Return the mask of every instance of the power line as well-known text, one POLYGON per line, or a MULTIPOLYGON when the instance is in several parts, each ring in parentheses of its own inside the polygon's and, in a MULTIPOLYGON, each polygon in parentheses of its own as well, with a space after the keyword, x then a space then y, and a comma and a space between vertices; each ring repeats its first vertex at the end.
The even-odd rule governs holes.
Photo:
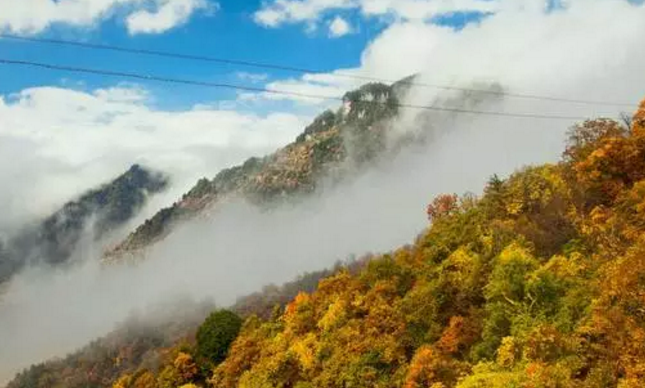
POLYGON ((174 52, 131 48, 120 46, 47 38, 40 38, 20 36, 7 34, 0 34, 0 38, 33 43, 63 45, 99 50, 160 57, 181 59, 240 66, 284 71, 305 74, 324 74, 332 77, 374 82, 381 82, 391 84, 397 83, 415 87, 422 87, 443 90, 486 94, 516 98, 578 104, 636 108, 634 104, 563 98, 559 97, 517 93, 490 90, 466 88, 451 86, 405 81, 389 80, 384 78, 339 72, 329 73, 323 70, 252 61, 248 61, 217 57, 178 53, 174 52))
MULTIPOLYGON (((344 97, 332 96, 325 96, 314 94, 279 90, 222 83, 217 83, 165 77, 135 73, 80 67, 53 64, 48 63, 0 58, 0 64, 31 67, 50 70, 124 78, 158 82, 172 84, 179 84, 202 87, 229 89, 289 96, 334 101, 344 101, 344 97)), ((395 104, 396 107, 415 109, 436 111, 454 113, 523 118, 564 120, 584 120, 587 118, 574 116, 547 115, 528 113, 515 113, 474 110, 433 106, 406 104, 395 104)), ((370 100, 372 101, 359 101, 363 103, 388 104, 380 101, 370 100)))

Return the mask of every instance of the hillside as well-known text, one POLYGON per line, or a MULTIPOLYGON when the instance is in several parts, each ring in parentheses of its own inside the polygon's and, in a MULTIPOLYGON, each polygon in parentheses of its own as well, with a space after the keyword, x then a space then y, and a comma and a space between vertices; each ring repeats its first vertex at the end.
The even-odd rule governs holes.
MULTIPOLYGON (((371 83, 346 95, 344 107, 337 112, 327 111, 322 114, 298 136, 295 142, 264 158, 252 158, 243 165, 222 171, 211 181, 203 179, 175 205, 161 211, 143 225, 115 250, 111 250, 108 259, 115 260, 126 257, 138 256, 141 250, 170 233, 175 225, 196 216, 209 216, 211 209, 229 198, 242 196, 256 205, 267 209, 285 202, 305 200, 323 184, 333 184, 349 179, 381 162, 386 163, 406 146, 423 140, 426 133, 422 131, 431 126, 418 126, 419 131, 413 134, 402 131, 394 133, 390 120, 398 111, 397 102, 406 92, 411 77, 391 86, 371 83), (297 170, 306 172, 291 178, 295 165, 297 170), (330 148, 324 138, 338 145, 330 148), (282 187, 279 192, 270 187, 282 187)), ((48 375, 52 384, 66 379, 67 372, 63 373, 69 364, 95 365, 93 375, 83 377, 83 368, 73 368, 74 382, 70 387, 105 386, 98 382, 111 381, 120 373, 136 367, 144 355, 155 354, 158 349, 145 338, 123 337, 113 333, 98 341, 106 347, 88 347, 71 354, 64 361, 46 362, 26 375, 33 382, 36 376, 48 375), (109 355, 135 346, 142 352, 135 352, 127 363, 113 364, 109 355)), ((310 273, 281 286, 268 285, 259 292, 241 297, 232 308, 243 317, 255 314, 265 318, 272 317, 276 305, 284 306, 302 290, 313 291, 319 280, 336 272, 342 267, 356 273, 365 263, 366 258, 333 268, 310 273)), ((450 104, 458 106, 476 105, 484 102, 476 96, 456 94, 450 104)), ((122 333, 128 327, 122 327, 115 332, 122 333)), ((186 336, 191 329, 186 325, 186 336)))
POLYGON ((248 318, 226 358, 212 369, 207 366, 218 362, 199 357, 200 341, 193 350, 184 348, 160 367, 161 373, 143 370, 120 379, 113 387, 175 387, 190 383, 213 387, 553 387, 641 387, 645 376, 645 290, 642 279, 645 275, 645 101, 629 128, 608 119, 591 120, 573 128, 561 163, 524 168, 505 180, 493 176, 481 197, 441 195, 427 207, 432 224, 413 244, 371 259, 366 268, 356 274, 343 271, 321 281, 315 292, 299 294, 282 313, 267 320, 248 318))
POLYGON ((293 201, 303 196, 315 192, 324 178, 334 182, 346 178, 351 172, 409 140, 403 137, 396 139, 388 138, 388 120, 397 115, 399 101, 408 89, 409 77, 391 86, 377 83, 368 84, 345 95, 343 107, 336 112, 328 110, 317 117, 294 142, 270 155, 261 158, 253 157, 242 164, 219 172, 213 179, 202 179, 178 201, 171 206, 163 209, 141 225, 123 241, 105 254, 108 260, 136 256, 143 250, 166 236, 175 224, 205 213, 228 198, 243 198, 258 206, 271 206, 284 201, 293 201))
POLYGON ((164 357, 178 343, 189 341, 200 322, 204 320, 213 306, 209 304, 197 305, 189 301, 185 301, 180 305, 164 306, 164 311, 157 312, 153 318, 134 316, 122 323, 118 329, 104 337, 93 341, 88 345, 69 355, 43 363, 33 365, 13 381, 9 386, 32 387, 65 387, 72 388, 107 387, 122 373, 128 372, 135 368, 143 366, 154 369, 164 357), (182 320, 178 321, 173 316, 181 316, 182 320))
MULTIPOLYGON (((195 341, 195 332, 213 307, 210 303, 197 305, 190 301, 182 301, 182 303, 169 303, 160 316, 138 318, 134 317, 120 324, 117 329, 74 352, 65 356, 33 365, 21 373, 9 384, 7 388, 57 387, 72 388, 94 388, 111 387, 113 382, 123 375, 133 374, 145 370, 158 370, 161 365, 176 356, 178 351, 190 351, 195 341)), ((260 316, 268 320, 300 292, 304 291, 313 292, 320 280, 341 270, 356 272, 365 265, 365 261, 358 261, 345 265, 339 265, 332 269, 308 273, 295 280, 278 287, 273 285, 266 286, 262 291, 241 298, 230 308, 242 317, 260 316)))
POLYGON ((159 174, 134 164, 130 169, 112 181, 86 193, 76 200, 68 202, 59 210, 35 226, 26 228, 4 246, 0 246, 0 282, 5 281, 25 265, 44 262, 50 264, 61 264, 68 260, 85 232, 89 231, 96 241, 133 218, 146 202, 148 195, 157 193, 166 188, 168 182, 166 178, 159 174))
POLYGON ((482 198, 439 196, 427 209, 433 225, 411 245, 372 260, 366 269, 357 275, 342 273, 323 280, 314 293, 301 293, 278 319, 265 322, 249 319, 225 361, 215 368, 208 384, 214 387, 340 387, 344 386, 395 387, 640 387, 645 377, 643 277, 645 273, 644 249, 645 151, 645 102, 629 130, 612 121, 602 119, 583 123, 571 132, 570 143, 560 164, 526 168, 504 181, 492 178, 482 198))
MULTIPOLYGON (((200 340, 179 344, 165 352, 160 365, 134 364, 114 383, 113 388, 160 388, 188 386, 228 387, 479 387, 641 387, 645 374, 645 289, 641 278, 645 277, 645 101, 629 127, 607 119, 590 120, 573 127, 561 163, 524 168, 506 179, 491 178, 481 197, 440 195, 426 209, 431 224, 411 245, 371 258, 351 270, 340 268, 325 274, 314 291, 306 285, 317 277, 303 279, 302 290, 284 309, 265 318, 248 317, 222 363, 200 356, 200 340)), ((29 371, 10 383, 9 388, 49 386, 24 382, 44 375, 29 371)), ((258 314, 264 312, 264 304, 259 302, 258 314)))

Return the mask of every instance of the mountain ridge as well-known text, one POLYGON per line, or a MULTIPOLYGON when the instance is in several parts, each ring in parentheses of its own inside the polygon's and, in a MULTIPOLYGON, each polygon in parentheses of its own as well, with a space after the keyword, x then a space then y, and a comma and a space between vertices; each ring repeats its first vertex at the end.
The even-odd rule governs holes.
MULTIPOLYGON (((325 183, 333 185, 351 177, 352 173, 367 168, 377 159, 395 155, 403 148, 425 141, 431 126, 422 121, 433 111, 421 111, 416 117, 418 124, 414 131, 393 131, 391 123, 406 105, 401 103, 406 99, 419 75, 415 74, 404 78, 390 85, 375 82, 366 84, 344 95, 342 106, 335 111, 328 109, 316 117, 293 142, 264 157, 251 157, 239 165, 223 169, 212 179, 202 178, 176 202, 160 210, 129 234, 126 238, 104 252, 104 262, 114 263, 123 260, 137 260, 145 256, 146 250, 169 235, 175 226, 200 214, 204 214, 229 198, 242 199, 262 208, 269 208, 284 202, 296 201, 317 192, 325 183)), ((484 95, 465 91, 454 91, 436 98, 444 105, 463 108, 469 108, 501 98, 502 86, 496 83, 488 85, 478 85, 478 89, 487 91, 484 95)))
POLYGON ((176 202, 162 209, 132 232, 127 238, 105 253, 105 260, 111 262, 126 258, 140 256, 144 250, 167 236, 175 225, 196 216, 229 197, 241 197, 255 205, 266 206, 287 200, 295 200, 300 196, 314 193, 322 178, 342 179, 347 161, 359 166, 374 159, 386 150, 386 121, 396 116, 400 100, 407 91, 412 75, 390 86, 380 83, 370 83, 345 94, 343 107, 335 111, 327 110, 314 119, 293 142, 265 157, 251 157, 241 164, 221 171, 212 179, 203 178, 176 202))
MULTIPOLYGON (((645 285, 645 100, 629 126, 607 119, 589 120, 572 127, 562 159, 558 163, 523 167, 506 179, 491 176, 481 196, 446 194, 435 197, 427 207, 429 225, 410 245, 359 260, 358 266, 340 267, 301 278, 302 283, 293 283, 241 299, 238 306, 248 317, 222 363, 199 356, 200 340, 190 336, 168 348, 161 348, 160 364, 152 365, 134 357, 118 377, 111 375, 112 388, 193 388, 310 387, 495 388, 517 387, 548 388, 640 388, 645 377, 645 327, 643 320, 645 285), (266 301, 276 301, 280 305, 268 315, 266 301)), ((91 361, 75 369, 69 365, 38 366, 21 374, 8 387, 13 388, 49 387, 48 382, 57 382, 66 387, 107 387, 103 381, 84 385, 65 385, 67 376, 77 376, 92 366, 91 361)), ((85 354, 73 356, 70 362, 85 358, 85 354)), ((138 341, 125 341, 124 350, 138 341)), ((116 366, 102 359, 114 371, 116 366)))
POLYGON ((134 164, 128 170, 111 181, 84 193, 74 200, 67 202, 58 210, 34 226, 27 227, 1 246, 0 257, 0 282, 4 282, 25 266, 36 264, 58 265, 67 261, 85 233, 89 232, 94 240, 98 240, 133 218, 146 202, 147 196, 159 193, 167 187, 169 180, 164 175, 134 164))

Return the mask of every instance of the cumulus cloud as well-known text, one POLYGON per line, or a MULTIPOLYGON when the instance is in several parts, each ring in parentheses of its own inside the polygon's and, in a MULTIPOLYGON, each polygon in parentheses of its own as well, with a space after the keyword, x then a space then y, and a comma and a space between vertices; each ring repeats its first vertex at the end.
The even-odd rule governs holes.
POLYGON ((288 79, 271 82, 265 85, 266 89, 274 91, 279 91, 280 93, 263 92, 261 93, 241 93, 238 100, 245 101, 254 101, 269 100, 276 101, 285 100, 295 102, 298 104, 308 106, 331 106, 340 104, 338 100, 349 89, 356 83, 352 82, 346 82, 346 80, 331 80, 331 82, 319 82, 315 80, 316 76, 309 76, 299 79, 288 79))
POLYGON ((155 0, 149 1, 131 0, 3 0, 0 15, 0 31, 4 30, 25 35, 39 33, 56 24, 78 27, 92 27, 102 21, 115 15, 126 15, 126 26, 131 34, 144 33, 161 33, 186 22, 195 12, 209 8, 207 0, 155 0))
MULTIPOLYGON (((439 15, 449 14, 459 12, 471 12, 488 13, 497 11, 499 8, 499 0, 398 0, 361 0, 360 4, 361 12, 367 16, 373 16, 392 15, 398 19, 417 20, 427 20, 439 15)), ((518 0, 521 2, 526 0, 518 0)))
POLYGON ((286 23, 300 23, 305 22, 309 23, 318 19, 326 13, 342 10, 356 9, 366 16, 392 16, 398 19, 423 20, 444 14, 459 12, 480 12, 484 13, 493 12, 499 8, 496 0, 274 0, 264 3, 262 8, 255 13, 255 21, 267 27, 277 27, 286 23))
POLYGON ((276 27, 284 23, 293 22, 305 22, 315 20, 324 12, 330 10, 347 9, 355 7, 355 0, 304 0, 300 1, 292 0, 275 0, 263 4, 263 7, 254 14, 255 21, 260 24, 269 27, 276 27))
POLYGON ((348 22, 344 19, 338 16, 332 20, 329 24, 329 33, 330 37, 337 38, 347 35, 352 33, 352 28, 348 22))
MULTIPOLYGON (((554 95, 559 82, 569 82, 591 76, 603 78, 606 66, 624 66, 627 57, 633 59, 632 50, 626 42, 645 31, 645 26, 637 19, 643 15, 643 6, 623 0, 571 0, 559 10, 549 12, 541 0, 499 0, 499 11, 480 22, 457 31, 452 28, 418 20, 404 20, 393 23, 374 39, 363 52, 359 67, 331 72, 327 74, 312 74, 273 83, 276 88, 288 87, 290 91, 335 92, 340 96, 338 89, 355 87, 366 82, 366 77, 385 82, 393 82, 415 73, 426 73, 425 84, 449 87, 469 87, 471 83, 479 81, 487 83, 503 80, 507 92, 554 95), (593 31, 600 26, 612 29, 612 33, 596 37, 593 31), (615 14, 631 14, 636 16, 617 24, 615 14), (559 68, 555 74, 552 68, 559 68)), ((598 90, 575 96, 571 91, 560 91, 565 98, 592 99, 603 101, 621 99, 619 94, 607 94, 598 90)), ((287 98, 297 101, 316 101, 295 96, 262 96, 266 98, 287 98)), ((420 87, 422 93, 437 93, 442 88, 420 87)))
POLYGON ((181 111, 165 111, 151 107, 151 99, 146 90, 135 86, 118 86, 113 88, 85 91, 48 87, 31 88, 14 95, 0 96, 0 149, 7 151, 0 154, 0 180, 11 183, 11 190, 0 190, 0 202, 3 212, 0 231, 27 219, 39 217, 55 209, 63 202, 82 191, 108 180, 124 171, 135 162, 170 173, 176 183, 173 195, 178 196, 202 176, 211 176, 221 168, 243 161, 246 157, 267 153, 294 139, 306 122, 307 118, 285 113, 274 113, 266 115, 243 114, 214 105, 203 105, 181 111))
POLYGON ((206 0, 168 0, 154 11, 141 10, 134 12, 127 17, 126 23, 128 30, 131 34, 144 33, 162 33, 174 27, 185 23, 195 11, 207 8, 208 4, 206 0))

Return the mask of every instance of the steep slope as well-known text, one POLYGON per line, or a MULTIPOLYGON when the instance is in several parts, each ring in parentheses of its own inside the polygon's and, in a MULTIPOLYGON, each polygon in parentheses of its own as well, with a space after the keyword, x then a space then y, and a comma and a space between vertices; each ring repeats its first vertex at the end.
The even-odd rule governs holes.
MULTIPOLYGON (((113 260, 134 255, 167 235, 177 223, 205 213, 214 206, 231 197, 244 198, 258 206, 270 206, 279 202, 293 200, 316 191, 323 177, 337 180, 347 176, 349 172, 385 153, 388 149, 387 138, 388 120, 397 115, 399 100, 405 92, 409 78, 391 86, 375 83, 366 85, 345 95, 343 108, 336 112, 326 111, 314 120, 294 142, 268 156, 261 158, 251 158, 241 165, 223 170, 212 179, 202 179, 184 196, 170 207, 163 209, 140 226, 121 243, 107 253, 107 258, 113 260)), ((393 142, 406 142, 403 137, 393 142)))
POLYGON ((33 365, 15 378, 7 387, 54 387, 79 388, 108 387, 121 374, 134 371, 142 366, 155 369, 176 344, 191 341, 197 327, 214 307, 208 304, 196 305, 187 301, 181 304, 173 304, 153 317, 142 318, 133 317, 125 322, 116 330, 104 337, 96 340, 79 350, 64 357, 46 362, 33 365), (175 316, 182 316, 181 322, 176 320, 175 316))
MULTIPOLYGON (((194 335, 200 325, 214 306, 208 304, 196 305, 188 300, 181 303, 170 303, 164 310, 163 314, 141 319, 133 318, 121 323, 117 329, 74 352, 63 357, 32 365, 19 374, 8 384, 6 388, 47 388, 51 387, 78 388, 98 388, 109 387, 122 375, 136 375, 138 379, 144 370, 157 371, 161 365, 176 357, 178 351, 190 351, 195 341, 194 335)), ((266 286, 263 291, 240 298, 231 309, 242 317, 261 316, 268 319, 287 304, 301 291, 314 292, 319 280, 343 270, 356 272, 365 265, 365 261, 357 261, 331 269, 309 273, 281 286, 266 286)))
MULTIPOLYGON (((352 177, 362 169, 370 169, 376 159, 385 162, 412 142, 425 139, 423 129, 430 128, 428 120, 421 120, 415 134, 407 134, 389 123, 399 109, 397 102, 406 92, 410 77, 392 86, 371 84, 347 94, 343 108, 337 112, 324 112, 290 145, 263 159, 253 158, 242 166, 224 171, 211 181, 204 178, 178 203, 160 212, 130 236, 126 244, 111 252, 112 259, 133 255, 169 233, 176 224, 195 216, 209 215, 209 210, 231 197, 241 196, 261 207, 269 207, 286 201, 303 200, 318 189, 321 181, 334 183, 352 177), (294 170, 305 172, 292 179, 294 170)), ((48 375, 50 383, 63 384, 68 366, 82 364, 96 372, 86 379, 75 378, 77 387, 102 386, 98 381, 111 381, 118 372, 135 370, 141 357, 157 352, 155 345, 138 336, 128 337, 119 342, 119 335, 110 335, 107 348, 88 347, 70 356, 63 362, 48 362, 33 370, 23 377, 30 381, 39 380, 37 376, 48 375), (106 355, 116 353, 125 348, 138 347, 142 344, 150 347, 133 354, 127 366, 114 364, 106 355)), ((260 292, 242 298, 231 308, 244 317, 254 314, 266 318, 272 316, 276 305, 283 306, 301 291, 313 291, 319 279, 338 272, 339 267, 308 274, 280 287, 268 286, 260 292)), ((458 108, 481 103, 481 99, 456 93, 450 101, 442 101, 458 108)), ((356 272, 365 264, 365 259, 346 264, 349 271, 356 272)), ((82 375, 82 370, 71 368, 77 377, 82 375)))
MULTIPOLYGON (((589 120, 572 129, 563 160, 558 164, 524 168, 505 180, 491 177, 482 197, 447 195, 438 196, 427 208, 432 225, 417 238, 416 243, 373 258, 350 271, 341 269, 319 282, 316 290, 298 295, 286 308, 263 320, 250 316, 222 363, 212 368, 211 361, 198 358, 194 345, 184 342, 164 351, 160 366, 134 361, 123 375, 114 381, 113 388, 202 386, 217 387, 457 387, 461 388, 550 387, 641 387, 645 374, 645 285, 645 211, 645 101, 629 129, 609 119, 589 120)), ((55 368, 35 368, 10 383, 9 388, 48 387, 48 381, 69 387, 60 377, 64 370, 78 372, 78 356, 55 368)), ((312 276, 295 286, 310 291, 312 276)), ((241 304, 247 314, 254 308, 247 301, 241 304)), ((265 303, 259 303, 259 313, 265 316, 265 303)), ((86 386, 106 387, 105 382, 86 386)))
POLYGON ((27 228, 0 248, 0 282, 6 280, 25 265, 37 263, 59 264, 65 262, 70 256, 89 225, 89 232, 96 241, 131 219, 144 205, 148 195, 158 193, 166 187, 167 179, 158 173, 152 172, 134 164, 129 170, 109 183, 86 193, 76 200, 68 202, 59 210, 34 227, 27 228))
POLYGON ((222 363, 209 371, 210 360, 200 359, 194 349, 185 347, 160 366, 161 373, 143 369, 119 379, 113 387, 177 387, 187 384, 215 387, 465 387, 641 387, 645 377, 645 210, 645 101, 629 129, 608 119, 590 120, 572 129, 563 160, 558 164, 524 168, 505 180, 491 178, 482 197, 447 195, 438 196, 427 208, 432 224, 413 244, 371 259, 366 268, 355 274, 343 271, 321 281, 315 292, 299 294, 282 313, 266 321, 250 317, 222 363))

